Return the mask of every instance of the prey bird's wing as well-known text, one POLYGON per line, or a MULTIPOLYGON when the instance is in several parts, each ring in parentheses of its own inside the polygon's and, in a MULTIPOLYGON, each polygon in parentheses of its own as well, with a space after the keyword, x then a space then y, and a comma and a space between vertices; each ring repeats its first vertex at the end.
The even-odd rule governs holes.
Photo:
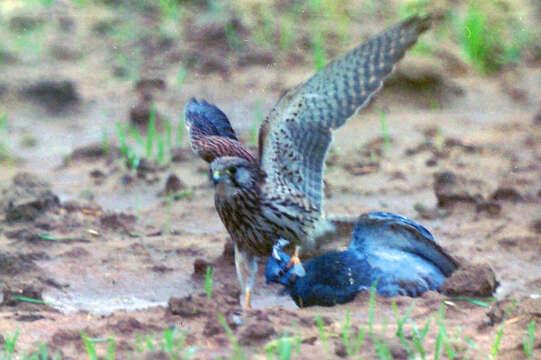
POLYGON ((447 277, 457 269, 459 265, 457 261, 442 248, 434 239, 432 235, 425 227, 399 215, 383 212, 372 212, 361 216, 355 226, 350 248, 358 253, 363 254, 372 266, 388 270, 396 266, 399 273, 405 276, 416 277, 416 271, 422 272, 426 269, 435 268, 447 277))
POLYGON ((226 156, 235 156, 244 158, 255 164, 257 162, 253 154, 239 142, 233 129, 226 115, 219 109, 215 106, 203 100, 198 101, 192 97, 185 105, 185 123, 189 133, 190 141, 193 152, 209 163, 217 157, 226 156))
POLYGON ((332 62, 305 82, 291 90, 283 96, 261 126, 259 134, 259 160, 262 168, 267 174, 267 180, 275 189, 294 188, 308 198, 314 207, 321 211, 323 199, 323 165, 332 137, 331 131, 340 127, 350 117, 367 103, 372 95, 380 89, 384 80, 392 71, 395 65, 416 41, 419 35, 429 27, 429 19, 413 16, 401 22, 350 51, 332 62))

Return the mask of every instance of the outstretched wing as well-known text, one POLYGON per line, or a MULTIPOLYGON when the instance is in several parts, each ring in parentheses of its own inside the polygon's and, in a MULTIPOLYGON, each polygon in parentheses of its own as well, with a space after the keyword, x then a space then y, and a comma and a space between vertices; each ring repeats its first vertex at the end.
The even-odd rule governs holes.
POLYGON ((259 158, 262 168, 268 175, 267 179, 275 188, 286 187, 293 187, 305 195, 318 210, 322 208, 323 165, 328 148, 332 140, 331 130, 338 128, 351 116, 368 102, 371 96, 380 89, 384 80, 392 71, 395 65, 404 55, 407 49, 415 43, 419 35, 429 27, 429 19, 413 16, 378 35, 335 60, 302 84, 285 94, 261 126, 259 136, 259 158))
POLYGON ((193 152, 209 163, 217 157, 226 156, 235 156, 244 158, 255 164, 257 162, 253 154, 249 151, 239 142, 233 129, 226 115, 220 109, 204 100, 198 101, 192 97, 185 105, 185 122, 186 126, 189 131, 191 145, 193 152))
POLYGON ((355 226, 350 248, 356 252, 364 254, 373 267, 390 270, 394 266, 398 266, 396 276, 409 276, 415 279, 422 273, 433 268, 438 270, 447 277, 458 268, 458 262, 437 244, 432 235, 426 228, 408 219, 398 215, 384 212, 372 212, 361 216, 355 226))

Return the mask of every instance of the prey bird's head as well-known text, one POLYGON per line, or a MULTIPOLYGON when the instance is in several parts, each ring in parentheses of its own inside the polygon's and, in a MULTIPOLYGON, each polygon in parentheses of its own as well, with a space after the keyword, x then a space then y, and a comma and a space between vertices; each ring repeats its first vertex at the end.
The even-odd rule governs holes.
POLYGON ((292 264, 290 256, 282 250, 282 249, 290 243, 287 240, 280 238, 273 247, 272 253, 267 262, 265 272, 266 283, 276 282, 290 287, 295 281, 297 277, 305 276, 305 271, 301 264, 297 265, 292 264))
POLYGON ((211 163, 210 168, 210 178, 215 186, 217 194, 221 196, 230 197, 248 191, 253 191, 264 176, 258 166, 243 158, 228 156, 215 158, 211 163))

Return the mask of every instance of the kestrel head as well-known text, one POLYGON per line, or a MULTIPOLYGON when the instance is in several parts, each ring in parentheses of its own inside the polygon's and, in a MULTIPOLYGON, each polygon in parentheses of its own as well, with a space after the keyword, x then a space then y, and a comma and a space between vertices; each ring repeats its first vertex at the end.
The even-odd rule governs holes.
POLYGON ((231 197, 247 191, 252 191, 258 187, 258 183, 264 178, 262 171, 255 165, 246 159, 238 157, 226 156, 214 159, 211 163, 210 168, 210 177, 215 186, 216 192, 219 196, 226 197, 231 197))

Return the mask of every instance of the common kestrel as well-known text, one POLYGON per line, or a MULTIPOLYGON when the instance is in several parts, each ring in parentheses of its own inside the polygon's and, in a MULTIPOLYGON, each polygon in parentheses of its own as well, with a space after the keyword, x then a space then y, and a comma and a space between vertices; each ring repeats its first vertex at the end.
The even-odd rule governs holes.
POLYGON ((381 87, 385 78, 392 72, 396 64, 429 26, 429 18, 412 16, 381 33, 336 59, 306 81, 286 93, 266 118, 259 129, 259 146, 258 155, 254 157, 238 140, 225 114, 215 106, 203 101, 190 99, 185 107, 185 121, 190 134, 192 150, 210 164, 211 178, 215 185, 215 208, 234 241, 236 270, 244 299, 241 303, 248 308, 257 268, 256 256, 269 255, 277 238, 283 238, 305 249, 312 249, 320 239, 324 239, 336 232, 336 225, 323 213, 323 170, 325 158, 332 139, 332 131, 344 124, 346 120, 366 104, 381 87))

